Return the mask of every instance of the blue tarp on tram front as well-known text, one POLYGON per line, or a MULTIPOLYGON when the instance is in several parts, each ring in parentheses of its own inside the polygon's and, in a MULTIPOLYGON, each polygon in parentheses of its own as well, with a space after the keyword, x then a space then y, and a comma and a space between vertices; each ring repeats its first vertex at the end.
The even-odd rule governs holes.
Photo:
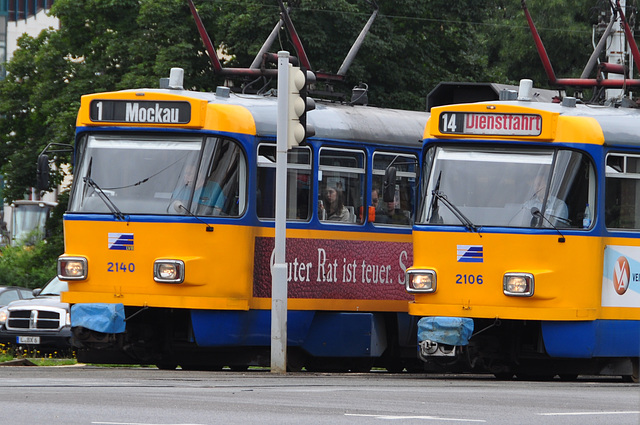
POLYGON ((97 332, 108 333, 125 333, 125 316, 123 304, 89 303, 85 304, 76 304, 71 307, 71 327, 83 327, 97 332))
POLYGON ((427 340, 443 344, 454 346, 466 346, 473 332, 474 327, 473 320, 469 318, 447 317, 423 317, 418 322, 418 342, 427 340))

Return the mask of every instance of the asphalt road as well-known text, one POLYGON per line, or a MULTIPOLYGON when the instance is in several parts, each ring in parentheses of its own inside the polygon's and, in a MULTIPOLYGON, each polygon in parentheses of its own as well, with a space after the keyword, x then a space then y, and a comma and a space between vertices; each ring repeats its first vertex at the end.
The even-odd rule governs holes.
POLYGON ((640 424, 640 385, 609 379, 581 377, 577 382, 498 381, 489 376, 446 376, 402 373, 330 374, 300 373, 279 375, 264 371, 230 372, 162 371, 150 368, 129 368, 0 366, 0 424, 128 425, 265 424, 490 424, 640 424))

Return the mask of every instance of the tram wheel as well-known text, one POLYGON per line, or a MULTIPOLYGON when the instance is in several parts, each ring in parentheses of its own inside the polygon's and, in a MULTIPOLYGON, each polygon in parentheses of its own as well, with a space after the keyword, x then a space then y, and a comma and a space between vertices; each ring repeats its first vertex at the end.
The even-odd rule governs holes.
POLYGON ((392 362, 394 363, 387 364, 385 368, 390 373, 402 373, 405 369, 403 364, 399 362, 392 362))
POLYGON ((174 370, 178 367, 177 363, 158 363, 160 364, 156 364, 156 367, 161 370, 174 370))
POLYGON ((514 373, 503 372, 501 373, 494 373, 494 375, 497 380, 506 381, 512 380, 514 375, 512 374, 514 373))
POLYGON ((223 367, 220 365, 216 365, 190 364, 182 364, 180 365, 183 370, 192 371, 218 371, 222 370, 223 367))
POLYGON ((230 365, 229 368, 231 371, 236 372, 243 372, 248 370, 249 366, 247 365, 230 365))
POLYGON ((348 369, 353 373, 367 373, 371 371, 372 365, 372 361, 368 360, 361 360, 352 362, 348 369))
POLYGON ((633 359, 632 374, 630 375, 626 375, 622 377, 624 382, 627 382, 636 383, 640 382, 639 378, 640 360, 640 359, 633 359))
POLYGON ((516 378, 519 380, 530 381, 550 381, 554 379, 555 375, 541 374, 516 374, 516 378))
POLYGON ((294 351, 292 351, 287 354, 287 358, 286 367, 288 372, 301 372, 305 364, 306 360, 305 356, 301 353, 294 351))

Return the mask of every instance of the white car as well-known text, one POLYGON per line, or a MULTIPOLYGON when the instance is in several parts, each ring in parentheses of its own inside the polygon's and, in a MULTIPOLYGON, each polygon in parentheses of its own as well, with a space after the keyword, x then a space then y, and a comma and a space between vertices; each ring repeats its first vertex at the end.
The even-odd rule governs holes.
POLYGON ((32 290, 35 297, 31 299, 14 301, 5 307, 0 308, 0 342, 35 348, 45 351, 53 349, 70 349, 71 330, 70 325, 69 304, 60 302, 60 293, 66 291, 68 287, 66 282, 61 281, 55 276, 44 288, 32 290))

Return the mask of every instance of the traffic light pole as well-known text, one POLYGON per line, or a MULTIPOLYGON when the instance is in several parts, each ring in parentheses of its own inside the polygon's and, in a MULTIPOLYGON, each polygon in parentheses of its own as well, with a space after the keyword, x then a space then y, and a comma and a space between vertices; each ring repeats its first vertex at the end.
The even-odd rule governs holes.
POLYGON ((272 295, 271 318, 271 372, 285 374, 286 370, 287 335, 287 295, 288 287, 285 256, 286 250, 286 204, 287 182, 287 153, 289 101, 289 51, 278 51, 278 81, 277 120, 276 169, 275 239, 274 260, 272 267, 272 295))

